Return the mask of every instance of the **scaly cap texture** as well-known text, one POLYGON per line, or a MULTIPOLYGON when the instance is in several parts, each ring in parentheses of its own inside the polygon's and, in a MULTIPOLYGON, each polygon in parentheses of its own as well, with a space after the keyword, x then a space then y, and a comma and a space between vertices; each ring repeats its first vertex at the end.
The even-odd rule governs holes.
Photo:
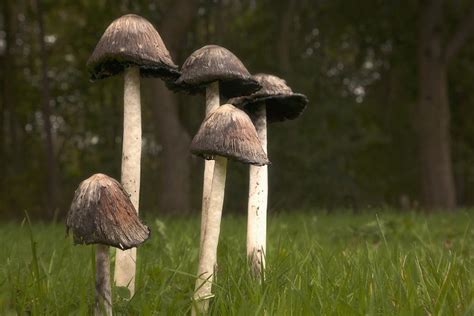
POLYGON ((174 84, 175 90, 183 90, 192 94, 199 93, 204 93, 206 87, 210 82, 219 81, 220 93, 226 98, 243 95, 247 95, 259 89, 260 85, 253 79, 248 71, 241 61, 231 52, 225 48, 215 45, 207 45, 193 52, 185 61, 181 69, 181 75, 174 84))
POLYGON ((148 76, 159 77, 168 82, 174 81, 179 75, 178 67, 174 63, 160 35, 151 23, 143 17, 133 14, 127 14, 113 21, 107 28, 95 48, 87 63, 87 66, 92 80, 103 79, 123 72, 126 67, 139 67, 142 76, 148 76))
POLYGON ((106 175, 98 173, 83 181, 82 181, 75 193, 66 221, 67 232, 72 231, 75 244, 102 244, 124 249, 128 249, 136 246, 144 242, 150 236, 150 231, 148 227, 141 223, 134 207, 128 195, 118 181, 106 175))
POLYGON ((269 163, 267 156, 262 147, 255 128, 249 117, 246 113, 230 104, 226 104, 221 106, 210 114, 203 122, 198 132, 193 139, 191 145, 191 152, 206 159, 212 159, 215 154, 221 156, 248 164, 259 165, 265 165, 269 163))
POLYGON ((267 74, 257 74, 252 77, 263 87, 256 92, 248 96, 242 96, 230 99, 228 102, 242 108, 252 116, 257 109, 256 104, 265 103, 266 105, 267 121, 272 122, 290 120, 297 118, 305 109, 309 99, 304 94, 294 93, 292 90, 286 83, 286 81, 276 76, 267 74))

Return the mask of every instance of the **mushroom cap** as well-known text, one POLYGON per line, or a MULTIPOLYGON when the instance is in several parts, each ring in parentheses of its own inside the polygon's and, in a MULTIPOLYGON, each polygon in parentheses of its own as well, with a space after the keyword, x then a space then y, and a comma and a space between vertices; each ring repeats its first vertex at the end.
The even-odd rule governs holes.
POLYGON ((253 79, 248 71, 241 61, 231 52, 225 48, 215 45, 207 45, 193 52, 186 60, 181 68, 181 75, 172 86, 175 90, 183 90, 193 94, 205 92, 206 85, 215 81, 219 81, 220 93, 226 98, 250 94, 260 89, 260 85, 253 79))
POLYGON ((259 166, 269 164, 269 161, 259 139, 255 128, 249 116, 243 111, 230 104, 224 104, 209 114, 203 122, 198 132, 193 139, 191 145, 191 152, 206 159, 213 159, 214 154, 221 156, 248 164, 259 165, 259 166))
POLYGON ((118 181, 106 175, 98 173, 81 182, 75 193, 66 221, 67 232, 72 231, 74 242, 76 244, 102 244, 124 249, 135 247, 149 238, 150 230, 147 226, 141 223, 134 207, 128 195, 118 181))
POLYGON ((126 67, 139 67, 142 76, 146 76, 159 77, 166 81, 174 81, 179 75, 178 67, 174 63, 164 43, 159 34, 152 24, 143 17, 133 14, 127 14, 113 21, 107 28, 95 48, 87 63, 87 66, 92 80, 103 79, 123 72, 126 67))
POLYGON ((266 105, 267 121, 272 122, 291 120, 297 118, 304 110, 308 102, 308 98, 305 95, 293 92, 290 87, 286 84, 286 81, 276 76, 267 74, 257 74, 252 77, 261 84, 262 89, 248 96, 243 96, 230 99, 228 102, 240 107, 244 109, 252 115, 259 108, 254 105, 264 102, 266 105))

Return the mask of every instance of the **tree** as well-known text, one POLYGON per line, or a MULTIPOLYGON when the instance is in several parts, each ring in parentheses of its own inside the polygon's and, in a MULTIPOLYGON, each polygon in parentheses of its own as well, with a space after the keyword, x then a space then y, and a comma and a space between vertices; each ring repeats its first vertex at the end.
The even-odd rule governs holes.
MULTIPOLYGON (((157 80, 153 90, 154 108, 158 137, 163 149, 162 154, 161 167, 159 171, 159 209, 164 212, 173 213, 181 212, 190 210, 190 167, 189 145, 191 139, 180 120, 177 95, 167 89, 164 83, 157 80)), ((179 53, 197 9, 198 1, 191 1, 181 0, 175 2, 171 9, 167 10, 164 18, 159 25, 159 31, 171 54, 175 58, 179 53)))
POLYGON ((419 155, 421 171, 422 200, 425 207, 432 209, 454 209, 456 205, 456 193, 454 181, 451 152, 450 119, 450 111, 448 89, 448 77, 447 73, 450 63, 460 50, 469 36, 474 30, 474 4, 468 13, 446 45, 443 44, 443 31, 446 27, 444 12, 444 0, 432 0, 422 8, 419 28, 418 55, 418 76, 419 92, 416 124, 418 129, 419 155))
POLYGON ((3 188, 6 170, 5 166, 7 151, 7 145, 10 145, 7 140, 13 140, 14 133, 10 133, 13 126, 11 118, 12 118, 12 111, 14 104, 14 99, 15 95, 13 87, 15 78, 13 68, 14 70, 13 46, 15 33, 12 26, 13 22, 11 11, 12 11, 10 3, 6 1, 2 4, 3 17, 3 26, 5 34, 5 50, 1 59, 0 58, 2 69, 1 83, 2 93, 0 115, 0 163, 1 173, 4 175, 0 181, 1 187, 3 188))
POLYGON ((43 16, 42 5, 41 0, 34 0, 35 8, 37 16, 38 32, 37 31, 39 45, 41 82, 41 108, 43 121, 44 139, 44 146, 47 176, 46 182, 47 184, 47 207, 49 212, 55 212, 59 205, 59 192, 58 171, 57 160, 55 155, 53 133, 51 119, 52 112, 50 102, 51 100, 48 73, 48 57, 45 42, 45 34, 43 16))

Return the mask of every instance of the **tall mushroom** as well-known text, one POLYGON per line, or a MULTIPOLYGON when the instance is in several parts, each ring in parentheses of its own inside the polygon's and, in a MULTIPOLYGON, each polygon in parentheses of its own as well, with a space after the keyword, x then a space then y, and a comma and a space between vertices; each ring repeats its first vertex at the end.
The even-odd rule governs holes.
MULTIPOLYGON (((284 80, 275 76, 266 74, 257 74, 252 77, 262 85, 262 89, 249 96, 244 96, 231 99, 229 102, 244 109, 249 113, 253 120, 260 140, 264 150, 267 152, 267 123, 296 119, 303 111, 306 107, 308 100, 304 94, 293 93, 284 80)), ((250 166, 249 192, 248 211, 247 244, 247 253, 252 273, 256 276, 262 276, 265 268, 266 242, 266 227, 268 188, 268 170, 267 166, 250 166)))
MULTIPOLYGON (((144 18, 133 14, 128 14, 117 19, 110 24, 100 39, 87 63, 92 80, 102 79, 124 72, 124 118, 121 181, 124 188, 130 195, 131 200, 138 213, 139 207, 141 149, 142 145, 140 91, 140 76, 149 76, 158 77, 168 82, 174 81, 179 75, 177 67, 173 62, 159 34, 150 22, 144 18)), ((118 249, 116 255, 114 280, 117 286, 125 286, 129 288, 131 296, 134 292, 136 253, 136 249, 124 251, 118 249)))
MULTIPOLYGON (((220 105, 220 95, 227 99, 233 97, 247 95, 260 89, 260 85, 253 79, 248 71, 241 61, 231 52, 225 48, 215 45, 207 45, 193 52, 186 60, 181 68, 181 75, 173 85, 175 89, 185 91, 192 94, 202 93, 206 93, 206 117, 220 105)), ((211 186, 214 168, 214 160, 206 160, 204 172, 202 206, 201 235, 200 247, 202 245, 209 201, 210 190, 211 186)))
POLYGON ((227 159, 233 159, 247 164, 264 165, 269 163, 267 156, 260 143, 254 126, 246 113, 229 104, 225 104, 216 109, 205 119, 191 144, 191 152, 206 159, 215 159, 215 163, 209 200, 209 204, 204 237, 202 241, 202 246, 194 297, 195 303, 192 314, 207 312, 209 300, 212 296, 212 283, 217 260, 217 250, 222 210, 224 199, 227 159))
POLYGON ((123 250, 135 247, 148 239, 150 232, 149 228, 140 222, 134 207, 123 187, 114 179, 102 174, 95 174, 81 183, 75 193, 66 221, 67 231, 72 231, 74 244, 96 244, 95 315, 112 315, 112 303, 110 277, 109 245, 123 250))

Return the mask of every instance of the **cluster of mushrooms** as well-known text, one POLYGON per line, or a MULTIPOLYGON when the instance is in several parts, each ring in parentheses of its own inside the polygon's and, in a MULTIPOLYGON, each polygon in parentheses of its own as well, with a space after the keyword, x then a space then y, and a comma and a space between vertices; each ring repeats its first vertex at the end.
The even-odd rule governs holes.
POLYGON ((305 108, 308 101, 306 96, 292 92, 285 81, 275 76, 264 74, 251 75, 239 59, 227 49, 214 45, 204 46, 191 54, 180 69, 174 63, 159 34, 150 22, 139 16, 130 13, 113 21, 103 34, 88 62, 88 67, 93 81, 124 73, 124 116, 121 183, 103 174, 96 174, 82 182, 76 191, 66 222, 67 229, 73 233, 75 244, 96 244, 96 297, 95 314, 100 315, 112 315, 112 309, 108 246, 116 247, 114 282, 116 286, 127 287, 134 294, 135 279, 136 247, 148 239, 151 230, 138 219, 140 182, 140 165, 142 141, 141 125, 140 76, 160 77, 171 90, 206 95, 206 115, 191 144, 191 152, 205 159, 199 263, 193 300, 193 314, 206 313, 212 293, 212 283, 217 262, 217 250, 225 188, 227 160, 234 160, 250 165, 250 176, 248 212, 247 254, 251 273, 257 277, 264 277, 266 246, 266 222, 268 187, 267 122, 290 120, 299 116, 305 108), (228 101, 221 105, 221 99, 228 101))

